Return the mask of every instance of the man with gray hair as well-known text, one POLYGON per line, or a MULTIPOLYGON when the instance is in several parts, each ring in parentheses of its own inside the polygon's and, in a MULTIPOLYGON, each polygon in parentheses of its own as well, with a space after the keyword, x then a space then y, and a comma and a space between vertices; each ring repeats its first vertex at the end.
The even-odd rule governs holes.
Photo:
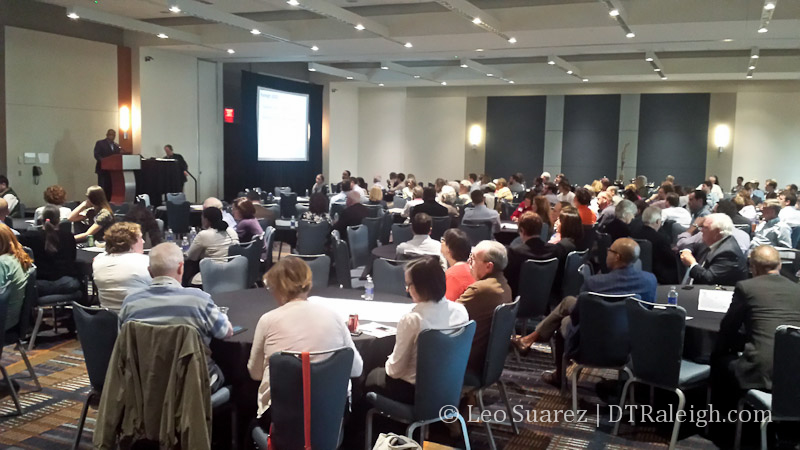
POLYGON ((610 235, 612 241, 622 238, 630 236, 630 230, 629 226, 631 222, 635 217, 638 211, 636 205, 631 201, 624 199, 619 202, 615 207, 614 218, 598 228, 599 231, 610 235))
MULTIPOLYGON (((212 338, 221 339, 232 335, 233 329, 226 315, 218 309, 209 294, 199 289, 181 287, 184 265, 183 251, 173 243, 162 243, 152 248, 149 255, 149 271, 152 277, 152 282, 148 288, 130 294, 125 298, 119 315, 121 324, 130 321, 137 321, 153 325, 188 325, 197 329, 207 348, 212 338)), ((223 373, 209 356, 207 359, 212 393, 224 385, 223 373)))
POLYGON ((791 240, 791 228, 784 222, 779 217, 782 206, 779 200, 775 199, 768 199, 763 202, 762 211, 762 222, 758 224, 750 244, 750 250, 762 245, 771 245, 775 247, 793 248, 791 240))
POLYGON ((643 226, 632 232, 631 237, 635 239, 649 241, 651 244, 652 272, 656 277, 659 284, 674 284, 679 282, 676 261, 676 253, 672 250, 670 241, 667 236, 659 232, 662 225, 662 209, 656 206, 650 206, 643 211, 642 218, 643 226))
POLYGON ((476 328, 468 363, 468 370, 480 373, 484 366, 488 343, 494 311, 497 306, 512 301, 512 292, 503 273, 508 261, 506 249, 500 242, 484 240, 480 242, 473 250, 469 258, 470 272, 476 281, 466 288, 465 292, 456 300, 465 306, 471 320, 476 321, 476 328))
POLYGON ((221 210, 223 219, 231 228, 236 229, 236 221, 231 214, 223 209, 223 205, 221 201, 214 197, 208 197, 203 203, 203 209, 213 207, 221 210))
POLYGON ((735 239, 732 235, 734 228, 731 218, 725 214, 715 213, 709 215, 702 219, 702 240, 705 245, 696 258, 691 250, 685 249, 681 251, 680 258, 683 264, 688 268, 686 281, 691 280, 700 284, 716 284, 733 286, 739 281, 747 278, 748 273, 746 259, 735 239))

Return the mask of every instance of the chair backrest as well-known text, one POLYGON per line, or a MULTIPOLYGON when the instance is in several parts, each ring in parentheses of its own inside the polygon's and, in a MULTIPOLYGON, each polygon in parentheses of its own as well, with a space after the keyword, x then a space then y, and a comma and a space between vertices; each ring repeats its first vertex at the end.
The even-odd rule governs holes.
POLYGON ((432 218, 431 238, 435 240, 440 240, 445 232, 451 227, 452 223, 452 219, 448 216, 437 216, 432 218))
POLYGON ((130 203, 126 203, 118 204, 110 203, 110 205, 114 214, 116 215, 118 214, 123 216, 123 217, 129 212, 130 208, 130 203))
POLYGON ((682 356, 686 316, 686 312, 682 307, 674 305, 657 305, 632 298, 627 298, 626 303, 630 341, 630 354, 631 360, 630 367, 634 376, 648 383, 654 384, 670 389, 678 388, 682 356))
POLYGON ((580 317, 579 348, 575 359, 582 364, 603 367, 618 367, 623 365, 627 362, 630 351, 630 340, 625 299, 632 295, 615 295, 601 294, 589 292, 580 294, 577 301, 580 317))
POLYGON ((798 249, 800 249, 800 226, 796 226, 791 228, 791 240, 793 248, 798 249))
POLYGON ((547 223, 543 223, 542 225, 541 232, 540 236, 543 242, 548 242, 550 237, 550 228, 548 224, 547 223))
POLYGON ((393 204, 393 208, 403 208, 407 205, 407 200, 399 194, 394 195, 393 204))
POLYGON ((281 217, 285 218, 289 218, 293 216, 297 216, 297 193, 289 193, 283 192, 280 197, 280 211, 281 217))
POLYGON ((752 238, 753 233, 752 226, 749 224, 734 224, 734 227, 741 230, 745 232, 752 238))
POLYGON ((782 325, 776 328, 775 337, 772 382, 772 420, 800 420, 800 385, 797 381, 797 375, 800 371, 800 327, 782 325))
POLYGON ((462 222, 458 227, 465 232, 473 246, 477 245, 480 241, 492 239, 492 226, 489 222, 477 223, 471 222, 469 223, 462 222))
POLYGON ((350 250, 351 264, 352 268, 364 266, 369 263, 370 256, 369 243, 369 233, 367 227, 363 225, 359 225, 355 226, 348 226, 347 229, 348 242, 350 250))
POLYGON ((327 287, 329 282, 330 269, 331 261, 330 257, 324 254, 312 255, 289 254, 288 256, 303 259, 308 265, 312 273, 312 288, 317 289, 327 287))
POLYGON ((440 417, 440 410, 446 405, 457 405, 460 399, 466 367, 476 327, 475 321, 470 321, 466 324, 445 330, 435 330, 431 329, 423 331, 418 335, 417 350, 417 367, 414 412, 415 421, 433 420, 440 417))
POLYGON ((383 212, 383 207, 380 205, 365 204, 364 206, 367 208, 367 213, 368 211, 367 217, 375 218, 381 216, 383 212))
POLYGON ((584 264, 588 251, 588 250, 570 252, 566 257, 562 282, 562 296, 577 296, 583 283, 583 275, 579 272, 579 268, 584 264))
POLYGON ((350 266, 350 255, 348 243, 341 239, 337 230, 333 230, 331 233, 333 245, 334 261, 337 280, 337 284, 341 287, 346 288, 352 288, 350 266))
POLYGON ((271 267, 273 260, 273 247, 275 236, 275 228, 271 226, 268 226, 264 228, 264 251, 263 256, 265 264, 265 270, 267 270, 271 267))
POLYGON ((509 203, 506 201, 502 201, 500 204, 500 210, 501 208, 500 214, 502 220, 510 220, 511 216, 518 207, 520 203, 509 203))
POLYGON ((608 250, 612 244, 612 240, 610 234, 597 231, 594 233, 585 233, 585 236, 594 236, 596 245, 592 249, 590 256, 590 259, 598 270, 598 272, 607 273, 607 267, 606 258, 608 250))
POLYGON ((346 206, 344 203, 334 203, 330 205, 330 209, 329 214, 331 218, 332 219, 336 219, 338 215, 342 213, 346 206))
POLYGON ((93 388, 98 391, 102 391, 108 366, 118 333, 119 323, 119 316, 105 308, 85 307, 73 301, 73 315, 76 329, 83 353, 89 379, 93 388))
POLYGON ((386 245, 390 244, 391 238, 391 233, 394 216, 393 214, 384 214, 382 217, 381 227, 379 235, 379 238, 382 245, 386 245))
POLYGON ((519 295, 513 303, 503 304, 496 307, 493 315, 483 372, 480 378, 481 386, 486 387, 491 385, 498 381, 502 374, 509 348, 508 343, 513 332, 520 305, 519 295))
MULTIPOLYGON (((8 299, 10 295, 10 291, 5 287, 0 287, 0 325, 5 326, 7 319, 8 299)), ((5 345, 5 333, 0 333, 0 357, 2 357, 3 349, 5 345)))
POLYGON ((406 263, 399 261, 391 261, 381 258, 374 261, 373 266, 373 274, 375 289, 376 292, 381 292, 403 296, 406 296, 404 272, 406 263))
POLYGON ((248 285, 248 260, 246 257, 237 255, 226 261, 207 258, 202 259, 199 264, 203 286, 203 290, 213 296, 214 294, 246 289, 248 285))
POLYGON ((273 191, 275 196, 280 197, 281 197, 285 194, 289 194, 293 192, 292 191, 291 187, 282 187, 276 186, 273 191))
POLYGON ((232 244, 228 250, 228 255, 233 256, 240 255, 246 257, 248 262, 247 269, 247 285, 252 286, 257 283, 261 276, 261 258, 264 248, 264 232, 262 234, 254 237, 252 241, 240 244, 232 244))
POLYGON ((384 222, 383 216, 378 217, 367 217, 362 220, 362 225, 367 228, 368 240, 368 248, 370 251, 375 248, 378 244, 378 240, 381 230, 381 228, 384 222))
POLYGON ((638 244, 640 248, 640 255, 639 259, 641 262, 641 270, 648 272, 653 272, 652 264, 653 254, 653 249, 652 244, 649 240, 639 239, 634 239, 638 244))
MULTIPOLYGON (((322 449, 333 449, 338 447, 347 400, 348 386, 354 356, 352 348, 347 347, 325 352, 314 352, 312 358, 318 355, 331 354, 326 359, 312 361, 310 368, 310 379, 311 409, 310 416, 311 438, 311 448, 322 449)), ((271 355, 269 359, 270 383, 272 393, 270 410, 271 414, 272 432, 270 436, 275 448, 304 448, 304 408, 302 363, 298 352, 282 352, 271 355)))
POLYGON ((547 260, 534 260, 530 259, 524 262, 520 270, 518 292, 520 299, 520 303, 518 316, 524 318, 528 318, 541 316, 547 314, 547 309, 558 268, 558 258, 552 258, 547 260))
POLYGON ((190 203, 186 201, 179 203, 174 203, 168 201, 166 205, 167 211, 167 223, 169 228, 175 233, 181 234, 189 232, 190 224, 190 203))
POLYGON ((413 232, 410 224, 401 224, 395 223, 391 225, 392 244, 398 244, 409 241, 413 238, 413 232))
MULTIPOLYGON (((36 270, 36 266, 32 265, 28 270, 26 274, 27 276, 24 291, 23 302, 21 307, 17 324, 10 328, 6 332, 6 339, 7 343, 18 340, 24 340, 31 331, 31 319, 39 298, 36 286, 37 275, 36 270)), ((7 318, 4 321, 0 322, 4 327, 7 322, 7 318)), ((25 246, 26 252, 31 250, 25 246)), ((8 315, 8 310, 5 314, 8 315)))
POLYGON ((166 193, 166 199, 167 203, 171 203, 180 204, 186 202, 187 200, 185 193, 181 192, 177 192, 179 193, 166 193))
POLYGON ((315 255, 325 253, 325 248, 327 243, 330 230, 330 224, 325 221, 318 223, 302 220, 298 223, 297 234, 297 238, 296 251, 302 255, 315 255))

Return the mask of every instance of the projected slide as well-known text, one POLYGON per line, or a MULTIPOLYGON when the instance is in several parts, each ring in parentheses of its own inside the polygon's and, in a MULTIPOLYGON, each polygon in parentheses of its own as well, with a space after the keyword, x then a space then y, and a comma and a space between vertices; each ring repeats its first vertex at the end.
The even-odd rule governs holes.
POLYGON ((258 160, 265 161, 308 161, 308 119, 309 99, 308 95, 288 92, 259 87, 258 92, 257 118, 258 130, 258 160))

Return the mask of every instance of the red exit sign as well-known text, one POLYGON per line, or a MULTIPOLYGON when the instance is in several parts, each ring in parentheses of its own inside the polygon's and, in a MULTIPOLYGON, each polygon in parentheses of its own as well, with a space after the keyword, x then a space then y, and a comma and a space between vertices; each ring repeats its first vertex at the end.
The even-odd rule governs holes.
POLYGON ((227 123, 234 123, 234 109, 232 108, 225 108, 224 111, 224 122, 227 123))

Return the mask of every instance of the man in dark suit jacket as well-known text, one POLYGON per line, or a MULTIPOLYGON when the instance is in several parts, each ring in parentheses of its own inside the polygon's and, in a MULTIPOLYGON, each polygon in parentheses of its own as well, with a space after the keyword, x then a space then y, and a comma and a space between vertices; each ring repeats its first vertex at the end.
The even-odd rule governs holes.
POLYGON ((444 206, 436 202, 436 192, 434 187, 425 187, 422 196, 423 203, 413 206, 409 215, 413 220, 413 216, 418 213, 425 213, 432 217, 448 217, 449 215, 448 209, 444 206))
MULTIPOLYGON (((508 264, 504 271, 505 276, 512 291, 512 298, 517 297, 521 270, 522 266, 527 259, 543 260, 558 258, 559 271, 563 270, 563 264, 567 254, 562 246, 546 243, 541 238, 542 219, 535 213, 526 212, 519 217, 518 224, 518 230, 522 243, 510 246, 508 250, 508 264)), ((561 280, 557 273, 556 280, 561 280)))
POLYGON ((106 138, 96 142, 94 149, 94 157, 96 160, 95 172, 98 178, 98 185, 104 189, 107 198, 110 198, 110 178, 107 172, 101 169, 101 160, 107 157, 121 152, 120 146, 114 142, 116 135, 116 131, 112 129, 107 130, 106 138))
POLYGON ((680 257, 683 264, 688 267, 689 276, 698 284, 716 284, 733 286, 738 282, 747 278, 747 268, 746 259, 733 236, 733 222, 726 214, 716 213, 705 217, 703 224, 703 241, 706 247, 697 259, 691 252, 686 250, 682 251, 680 257))
POLYGON ((631 237, 635 239, 648 240, 652 246, 652 272, 656 277, 659 284, 676 284, 680 281, 678 277, 676 253, 672 250, 670 240, 664 235, 659 232, 661 225, 661 208, 654 206, 650 206, 644 210, 642 216, 643 226, 632 233, 631 237))
MULTIPOLYGON (((181 180, 183 185, 187 181, 188 171, 188 165, 182 155, 175 153, 172 145, 168 144, 164 146, 165 155, 164 159, 171 159, 177 161, 180 172, 181 180)), ((183 192, 183 186, 181 190, 183 192)))
MULTIPOLYGON (((736 284, 731 304, 720 325, 720 329, 711 359, 711 374, 712 402, 724 417, 725 411, 737 408, 737 401, 747 389, 771 390, 775 329, 781 325, 800 326, 800 286, 779 274, 781 266, 780 255, 772 246, 765 245, 755 248, 750 255, 750 268, 754 278, 741 281, 736 284)), ((730 431, 723 428, 717 435, 723 440, 730 431)))
POLYGON ((369 209, 360 202, 361 198, 360 194, 355 191, 351 190, 346 193, 346 208, 339 214, 339 218, 333 227, 334 229, 339 231, 340 235, 343 240, 347 241, 347 227, 361 225, 363 219, 369 216, 369 209))
POLYGON ((457 301, 465 306, 471 320, 477 323, 467 367, 468 372, 481 373, 484 366, 494 311, 497 306, 512 301, 511 290, 503 274, 503 270, 507 263, 507 256, 505 246, 495 241, 482 241, 474 249, 469 261, 472 276, 477 280, 467 288, 457 301))

